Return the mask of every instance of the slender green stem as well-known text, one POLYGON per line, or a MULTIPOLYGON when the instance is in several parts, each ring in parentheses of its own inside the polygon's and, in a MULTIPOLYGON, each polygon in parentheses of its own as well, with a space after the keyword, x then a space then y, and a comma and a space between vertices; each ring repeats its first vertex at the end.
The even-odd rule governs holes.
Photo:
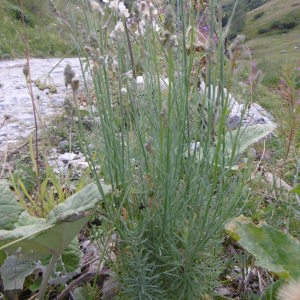
POLYGON ((44 300, 44 297, 49 279, 52 273, 56 263, 57 262, 60 255, 60 254, 54 252, 46 269, 46 271, 43 275, 43 277, 39 291, 38 298, 40 300, 44 300))

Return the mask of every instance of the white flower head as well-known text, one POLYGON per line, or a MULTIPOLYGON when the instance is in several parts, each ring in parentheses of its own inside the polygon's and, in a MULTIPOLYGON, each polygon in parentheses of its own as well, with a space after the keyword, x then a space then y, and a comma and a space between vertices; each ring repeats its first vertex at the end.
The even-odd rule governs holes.
POLYGON ((115 59, 114 58, 111 64, 111 67, 113 72, 117 72, 118 71, 118 67, 119 65, 117 60, 115 59))
POLYGON ((97 11, 99 14, 104 15, 104 12, 102 8, 99 3, 94 0, 90 0, 90 4, 93 10, 97 11))
POLYGON ((132 79, 133 77, 133 72, 134 71, 130 70, 128 71, 123 75, 125 79, 126 78, 132 79))
POLYGON ((111 40, 115 41, 116 39, 116 33, 114 29, 110 34, 109 36, 111 40))
POLYGON ((124 87, 122 87, 121 90, 122 95, 126 95, 127 93, 127 89, 124 87))
POLYGON ((160 27, 159 26, 155 20, 153 20, 152 25, 153 28, 155 32, 159 32, 160 31, 160 27))
POLYGON ((119 16, 122 17, 127 18, 129 17, 129 13, 127 8, 123 2, 119 2, 118 9, 119 7, 119 16))
POLYGON ((141 1, 140 4, 140 9, 143 13, 146 9, 147 5, 146 1, 141 1))
POLYGON ((135 35, 138 36, 140 35, 143 36, 145 35, 145 22, 142 18, 141 23, 140 21, 138 25, 139 29, 137 31, 136 29, 135 35))
POLYGON ((118 2, 120 1, 116 0, 114 0, 110 2, 109 7, 112 11, 117 12, 118 10, 118 2))
POLYGON ((115 32, 119 34, 123 32, 124 32, 124 28, 123 23, 122 21, 118 21, 115 27, 115 32))
POLYGON ((150 3, 149 6, 149 8, 153 16, 158 15, 158 11, 157 8, 152 4, 154 3, 150 3))

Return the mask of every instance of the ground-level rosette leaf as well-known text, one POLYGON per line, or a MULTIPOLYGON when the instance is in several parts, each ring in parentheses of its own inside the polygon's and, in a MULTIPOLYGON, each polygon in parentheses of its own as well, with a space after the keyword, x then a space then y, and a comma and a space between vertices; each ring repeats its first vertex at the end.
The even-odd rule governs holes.
POLYGON ((266 224, 256 225, 252 223, 249 219, 238 217, 232 220, 229 224, 226 225, 225 229, 239 244, 256 258, 256 263, 257 265, 277 274, 283 279, 296 279, 300 277, 300 246, 298 241, 291 237, 288 233, 284 233, 266 224))
MULTIPOLYGON (((22 289, 25 278, 35 270, 37 261, 47 261, 51 257, 50 264, 53 257, 57 258, 61 255, 68 267, 68 269, 77 268, 80 257, 72 262, 77 266, 70 265, 70 252, 63 253, 89 219, 90 211, 98 204, 101 199, 101 195, 96 184, 92 183, 60 204, 51 211, 46 219, 43 219, 31 217, 29 224, 24 225, 24 211, 14 197, 13 193, 5 193, 0 196, 0 208, 9 209, 9 214, 15 207, 19 215, 14 214, 10 221, 10 227, 1 224, 0 230, 0 251, 1 265, 0 272, 5 290, 13 290, 22 289), (9 198, 10 205, 6 207, 9 198), (7 266, 15 265, 11 268, 7 266)), ((110 186, 101 183, 104 194, 110 193, 110 186)))

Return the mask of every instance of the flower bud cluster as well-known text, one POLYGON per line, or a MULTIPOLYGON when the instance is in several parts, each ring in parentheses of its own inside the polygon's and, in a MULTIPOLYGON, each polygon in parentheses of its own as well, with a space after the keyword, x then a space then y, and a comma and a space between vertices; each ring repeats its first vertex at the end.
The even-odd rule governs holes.
POLYGON ((137 25, 137 30, 135 31, 135 35, 140 36, 146 35, 145 34, 146 27, 150 25, 152 29, 157 33, 160 29, 156 20, 156 19, 158 15, 158 10, 154 2, 155 1, 146 0, 148 1, 137 1, 134 6, 133 9, 133 20, 134 24, 132 25, 137 25))
POLYGON ((70 64, 69 63, 65 66, 64 73, 64 79, 66 88, 70 83, 70 85, 72 84, 72 80, 75 76, 75 73, 72 68, 70 64))

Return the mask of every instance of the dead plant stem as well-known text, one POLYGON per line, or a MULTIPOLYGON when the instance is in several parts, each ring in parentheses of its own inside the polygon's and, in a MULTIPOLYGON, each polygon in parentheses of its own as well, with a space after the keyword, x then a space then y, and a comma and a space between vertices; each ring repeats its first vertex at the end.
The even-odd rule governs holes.
MULTIPOLYGON (((26 32, 26 28, 24 19, 23 0, 20 0, 21 6, 21 12, 22 22, 23 34, 22 38, 24 43, 26 54, 26 62, 28 70, 28 75, 26 79, 32 104, 34 118, 35 134, 35 152, 36 170, 37 182, 38 196, 40 193, 40 187, 39 166, 39 158, 38 137, 38 131, 37 114, 32 85, 30 67, 30 62, 29 53, 28 42, 26 32)), ((43 203, 41 201, 41 207, 42 211, 44 211, 43 207, 43 203)))
POLYGON ((132 67, 132 70, 133 78, 136 78, 136 73, 134 61, 132 47, 130 39, 128 30, 127 26, 126 21, 124 21, 124 25, 125 29, 126 37, 127 40, 129 53, 132 67))

